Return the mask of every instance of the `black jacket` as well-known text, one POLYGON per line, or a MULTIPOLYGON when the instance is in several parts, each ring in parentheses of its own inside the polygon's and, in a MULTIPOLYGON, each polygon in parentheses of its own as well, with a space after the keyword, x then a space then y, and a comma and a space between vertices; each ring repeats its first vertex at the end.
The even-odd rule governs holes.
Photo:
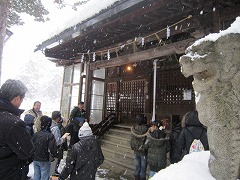
POLYGON ((169 152, 170 148, 169 139, 164 137, 166 136, 163 131, 158 130, 156 130, 152 132, 148 131, 146 140, 144 146, 147 151, 147 161, 149 165, 151 171, 157 172, 160 170, 165 168, 167 164, 167 152, 169 152))
POLYGON ((144 149, 144 145, 146 138, 146 134, 148 130, 148 129, 147 125, 136 125, 131 128, 131 134, 132 132, 130 143, 131 149, 134 150, 135 153, 143 155, 146 155, 146 150, 144 149))
POLYGON ((74 108, 71 112, 70 115, 70 120, 73 120, 75 116, 76 117, 82 117, 86 119, 88 119, 86 112, 84 109, 81 109, 77 106, 75 107, 74 108))
POLYGON ((177 163, 179 159, 177 153, 177 141, 181 132, 181 128, 182 129, 180 124, 174 128, 171 133, 170 138, 170 160, 171 164, 176 163, 177 163))
POLYGON ((98 167, 103 163, 104 159, 101 148, 95 136, 91 135, 92 136, 81 137, 78 143, 74 144, 74 145, 70 154, 68 155, 66 165, 63 169, 59 177, 61 179, 66 179, 70 174, 70 180, 93 180, 95 179, 95 175, 98 167))
POLYGON ((27 131, 25 122, 19 118, 19 117, 23 111, 15 107, 10 103, 0 99, 0 180, 13 180, 21 178, 21 167, 28 165, 32 161, 33 151, 33 146, 30 135, 27 131))
POLYGON ((65 131, 66 129, 66 132, 70 133, 70 138, 69 149, 71 149, 73 145, 79 141, 78 132, 80 128, 79 123, 78 121, 73 119, 74 120, 70 120, 70 123, 66 126, 65 131))
POLYGON ((188 154, 189 152, 190 147, 194 139, 200 139, 204 147, 204 150, 209 150, 209 148, 207 136, 207 130, 201 123, 198 118, 196 114, 194 114, 195 111, 192 112, 194 113, 190 112, 191 113, 187 116, 186 117, 185 121, 186 119, 185 127, 182 129, 177 142, 177 156, 179 159, 177 160, 181 160, 182 159, 184 155, 188 154))
POLYGON ((51 157, 57 157, 57 147, 55 139, 53 134, 50 132, 46 130, 40 130, 42 131, 37 132, 33 135, 34 153, 34 161, 38 161, 43 162, 52 161, 49 158, 51 154, 51 157), (50 151, 50 155, 49 153, 50 151))

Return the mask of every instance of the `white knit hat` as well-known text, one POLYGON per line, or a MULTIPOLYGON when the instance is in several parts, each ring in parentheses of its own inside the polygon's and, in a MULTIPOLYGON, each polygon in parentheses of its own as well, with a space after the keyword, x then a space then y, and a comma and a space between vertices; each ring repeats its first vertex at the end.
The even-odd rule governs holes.
POLYGON ((79 139, 80 137, 89 136, 93 134, 91 129, 88 123, 89 122, 84 122, 84 123, 80 129, 79 130, 78 135, 79 139))

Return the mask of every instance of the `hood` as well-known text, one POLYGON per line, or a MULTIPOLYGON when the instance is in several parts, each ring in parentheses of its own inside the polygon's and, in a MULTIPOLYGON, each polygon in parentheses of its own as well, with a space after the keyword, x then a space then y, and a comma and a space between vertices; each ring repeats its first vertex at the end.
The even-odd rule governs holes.
POLYGON ((34 122, 35 117, 34 116, 30 114, 26 114, 24 117, 24 121, 26 124, 27 125, 31 126, 35 123, 34 122))
POLYGON ((93 151, 95 151, 98 146, 97 147, 97 143, 96 139, 97 137, 93 135, 89 135, 91 136, 87 136, 83 137, 82 135, 79 139, 80 139, 79 142, 78 142, 83 149, 88 152, 93 151))
POLYGON ((137 125, 132 127, 131 128, 131 133, 135 136, 141 138, 145 136, 146 136, 146 134, 148 130, 147 126, 143 125, 137 125))
POLYGON ((201 122, 199 120, 198 116, 198 112, 196 111, 190 111, 190 112, 186 114, 185 119, 185 126, 203 126, 201 122))
POLYGON ((159 134, 164 132, 158 132, 158 129, 157 131, 150 133, 150 131, 147 132, 147 140, 145 141, 150 141, 152 143, 156 146, 160 147, 164 145, 164 144, 170 139, 165 137, 163 138, 160 134, 160 138, 156 138, 156 134, 159 133, 159 134))

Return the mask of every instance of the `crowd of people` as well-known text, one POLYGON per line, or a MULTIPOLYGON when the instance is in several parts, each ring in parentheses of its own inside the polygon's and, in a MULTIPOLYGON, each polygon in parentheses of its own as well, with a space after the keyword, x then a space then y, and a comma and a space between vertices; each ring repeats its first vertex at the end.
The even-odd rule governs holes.
POLYGON ((132 133, 130 142, 131 148, 134 152, 134 162, 135 166, 134 175, 135 180, 146 180, 146 178, 151 179, 155 173, 167 167, 168 163, 168 151, 169 153, 169 164, 177 163, 187 154, 203 150, 209 150, 207 135, 207 130, 199 120, 197 111, 190 111, 184 115, 181 122, 175 125, 170 132, 165 129, 162 121, 157 120, 147 123, 147 118, 144 114, 140 114, 136 116, 136 124, 131 129, 131 133, 132 133), (146 173, 148 164, 150 171, 148 176, 146 173))
POLYGON ((69 177, 71 180, 80 179, 95 179, 95 175, 98 167, 103 163, 104 157, 100 146, 97 137, 93 135, 92 131, 88 123, 88 118, 85 110, 84 109, 84 103, 80 102, 78 106, 73 109, 70 116, 68 125, 65 127, 62 125, 63 119, 60 111, 53 111, 51 117, 43 114, 41 110, 41 102, 39 101, 34 102, 33 108, 25 112, 24 120, 19 119, 24 110, 19 109, 27 92, 27 87, 19 80, 8 79, 0 88, 0 180, 26 180, 30 178, 27 175, 29 171, 29 165, 33 162, 34 172, 34 180, 48 180, 52 177, 57 177, 58 180, 63 180, 69 177), (60 174, 58 171, 58 167, 60 162, 63 157, 63 151, 67 151, 66 164, 60 174), (70 144, 67 143, 68 136, 70 139, 70 144))
MULTIPOLYGON (((92 131, 89 125, 89 119, 84 108, 84 102, 80 102, 71 112, 68 124, 63 126, 63 118, 61 114, 58 110, 52 112, 51 117, 43 114, 41 110, 41 101, 35 101, 32 108, 26 112, 22 121, 19 116, 25 111, 19 108, 27 92, 27 88, 21 81, 9 79, 0 87, 0 180, 25 180, 29 179, 28 175, 30 163, 33 163, 34 171, 34 180, 48 180, 52 177, 57 177, 58 180, 63 180, 69 178, 72 180, 83 179, 95 179, 95 175, 98 167, 103 163, 104 157, 100 146, 97 137, 93 135, 92 131), (67 151, 66 166, 58 173, 58 167, 63 157, 63 151, 67 151), (67 144, 67 139, 71 140, 67 144)), ((136 124, 131 129, 132 134, 130 143, 131 147, 134 152, 134 162, 135 166, 134 177, 137 180, 144 180, 148 177, 153 177, 155 173, 167 167, 168 163, 168 152, 170 152, 170 163, 175 163, 180 161, 185 155, 198 150, 208 150, 207 129, 203 126, 199 120, 197 111, 190 111, 184 115, 181 122, 175 125, 170 133, 164 129, 165 124, 161 121, 157 120, 147 123, 147 117, 143 114, 136 115, 136 124), (150 170, 149 175, 146 174, 148 165, 150 170)))

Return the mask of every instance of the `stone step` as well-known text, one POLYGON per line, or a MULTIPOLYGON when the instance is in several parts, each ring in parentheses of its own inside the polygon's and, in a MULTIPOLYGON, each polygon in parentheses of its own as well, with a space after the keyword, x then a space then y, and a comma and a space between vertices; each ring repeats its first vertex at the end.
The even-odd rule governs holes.
POLYGON ((109 134, 105 134, 103 137, 104 140, 113 142, 118 144, 127 145, 125 146, 130 146, 130 139, 125 138, 114 135, 109 134))
POLYGON ((107 169, 108 171, 108 177, 110 177, 109 179, 117 179, 132 180, 134 179, 134 175, 133 177, 134 172, 133 170, 123 166, 119 165, 114 162, 113 162, 107 158, 101 166, 101 168, 107 169), (111 178, 111 174, 113 174, 113 177, 111 178), (118 177, 118 178, 115 177, 119 176, 118 177))
POLYGON ((103 150, 104 156, 105 156, 109 158, 113 161, 115 162, 119 162, 132 166, 134 166, 134 163, 133 154, 125 154, 125 153, 120 151, 116 151, 106 148, 102 147, 102 152, 103 150))
POLYGON ((128 125, 121 124, 117 124, 113 126, 115 129, 126 130, 126 131, 130 131, 132 126, 128 125))
POLYGON ((116 151, 120 151, 126 153, 126 154, 131 153, 132 153, 132 151, 130 147, 130 146, 125 145, 109 141, 102 139, 100 140, 101 146, 102 146, 109 149, 116 151))
POLYGON ((133 152, 130 147, 130 145, 131 131, 130 126, 120 125, 115 125, 107 132, 106 132, 100 140, 103 153, 105 157, 105 161, 104 165, 109 164, 110 169, 114 172, 115 171, 121 174, 123 174, 123 177, 127 176, 132 178, 126 178, 129 179, 134 179, 133 177, 134 165, 133 152))
POLYGON ((115 129, 111 128, 107 133, 104 134, 114 135, 118 137, 122 137, 128 139, 132 138, 131 137, 131 132, 130 131, 115 129))

